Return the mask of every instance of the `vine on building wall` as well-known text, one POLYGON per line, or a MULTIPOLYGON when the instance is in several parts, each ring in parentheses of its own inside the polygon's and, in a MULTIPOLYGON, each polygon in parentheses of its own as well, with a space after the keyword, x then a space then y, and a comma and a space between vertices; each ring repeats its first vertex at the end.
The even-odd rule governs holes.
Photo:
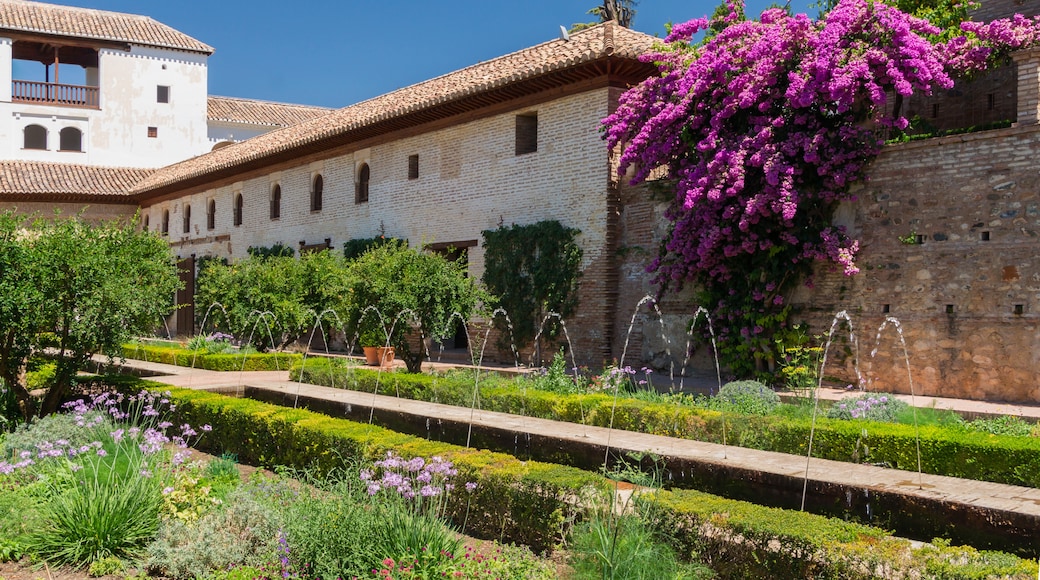
MULTIPOLYGON (((485 250, 485 268, 482 280, 489 292, 498 299, 498 305, 505 309, 512 323, 512 339, 518 349, 532 344, 546 314, 553 312, 566 319, 574 314, 578 305, 578 289, 581 272, 582 250, 575 241, 581 230, 565 227, 557 220, 548 220, 526 225, 512 225, 482 232, 485 250)), ((542 336, 553 337, 560 331, 556 319, 549 319, 542 336)), ((510 339, 502 318, 496 318, 504 342, 510 339)), ((509 348, 507 341, 500 347, 509 348)))
POLYGON ((784 296, 799 282, 810 284, 815 261, 826 261, 850 276, 858 271, 854 260, 859 247, 832 218, 838 203, 853 199, 848 190, 883 146, 877 129, 906 129, 907 121, 892 103, 915 92, 952 87, 952 74, 981 69, 1003 51, 1037 44, 1038 21, 1019 18, 987 24, 963 23, 964 35, 945 34, 937 27, 876 0, 840 0, 817 21, 776 8, 765 10, 757 21, 743 19, 743 2, 727 0, 728 10, 712 19, 702 18, 673 26, 663 48, 642 58, 658 65, 660 73, 623 94, 616 111, 604 120, 608 147, 622 147, 619 175, 634 167, 633 184, 646 180, 654 169, 664 166, 675 193, 666 215, 672 225, 649 269, 661 293, 693 283, 699 290, 698 301, 716 314, 720 354, 731 371, 744 377, 762 372, 775 356, 771 348, 787 327, 791 311, 784 296), (702 43, 693 43, 694 36, 710 30, 702 43))

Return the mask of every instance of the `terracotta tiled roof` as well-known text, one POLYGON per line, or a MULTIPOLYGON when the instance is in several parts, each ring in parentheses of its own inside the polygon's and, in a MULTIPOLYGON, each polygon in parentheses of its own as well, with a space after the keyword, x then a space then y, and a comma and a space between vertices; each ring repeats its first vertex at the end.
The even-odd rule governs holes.
POLYGON ((0 161, 0 196, 7 199, 18 198, 46 200, 67 199, 95 199, 118 198, 129 203, 132 189, 156 170, 150 169, 100 167, 71 164, 24 161, 0 161))
POLYGON ((210 121, 286 127, 331 112, 329 108, 313 106, 281 103, 250 99, 216 96, 208 96, 207 116, 210 121))
POLYGON ((31 32, 90 39, 113 41, 210 54, 214 51, 212 47, 157 21, 145 16, 58 5, 22 0, 0 0, 0 30, 31 32))
MULTIPOLYGON (((144 195, 160 188, 169 188, 223 176, 279 156, 293 154, 308 148, 317 148, 361 134, 367 129, 403 120, 418 122, 433 120, 487 105, 495 91, 505 91, 525 83, 535 85, 534 90, 551 89, 581 79, 566 76, 566 72, 597 63, 604 63, 596 74, 603 76, 626 65, 637 67, 645 77, 647 65, 636 62, 637 57, 651 48, 656 41, 654 37, 618 26, 614 23, 607 23, 572 34, 569 41, 555 40, 484 62, 322 115, 289 127, 273 131, 161 169, 140 184, 136 191, 144 195), (539 84, 538 79, 555 79, 539 84)), ((516 96, 523 93, 509 93, 503 98, 516 96)))

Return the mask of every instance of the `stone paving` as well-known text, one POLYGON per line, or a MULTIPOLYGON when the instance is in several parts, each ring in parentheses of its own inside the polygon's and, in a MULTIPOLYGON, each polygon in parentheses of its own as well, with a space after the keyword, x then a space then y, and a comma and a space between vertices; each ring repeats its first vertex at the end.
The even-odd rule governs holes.
MULTIPOLYGON (((458 407, 299 383, 288 381, 288 371, 243 372, 215 372, 140 361, 126 361, 126 366, 156 374, 148 379, 174 386, 207 390, 235 390, 249 387, 283 395, 325 401, 346 407, 370 408, 437 419, 480 427, 554 438, 596 447, 652 453, 693 463, 729 469, 763 472, 785 478, 803 479, 808 469, 809 480, 827 485, 855 488, 912 497, 924 505, 961 506, 966 510, 1011 514, 1020 521, 1024 519, 1040 528, 1040 489, 969 480, 821 459, 807 461, 805 457, 548 420, 458 407)), ((973 401, 917 397, 916 404, 987 413, 1014 413, 1029 417, 1040 417, 1040 408, 973 401)), ((822 398, 839 398, 849 393, 830 389, 820 393, 822 398)))

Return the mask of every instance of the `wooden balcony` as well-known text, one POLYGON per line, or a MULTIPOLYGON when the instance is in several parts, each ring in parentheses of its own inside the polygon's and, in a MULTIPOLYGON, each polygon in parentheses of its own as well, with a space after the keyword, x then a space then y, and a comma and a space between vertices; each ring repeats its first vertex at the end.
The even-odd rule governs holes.
POLYGON ((71 85, 21 80, 14 80, 12 87, 12 102, 84 108, 99 109, 99 87, 71 85))

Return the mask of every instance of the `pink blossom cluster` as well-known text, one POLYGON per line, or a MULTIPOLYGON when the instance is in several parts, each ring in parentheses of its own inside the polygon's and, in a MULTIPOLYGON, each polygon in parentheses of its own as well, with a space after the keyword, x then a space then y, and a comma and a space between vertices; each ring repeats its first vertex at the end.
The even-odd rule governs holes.
MULTIPOLYGON (((70 466, 74 471, 83 468, 79 461, 86 457, 104 457, 109 454, 105 446, 109 443, 118 448, 127 445, 134 446, 144 457, 158 454, 169 444, 185 450, 189 445, 189 439, 199 434, 188 423, 177 426, 168 421, 156 421, 152 419, 176 407, 169 402, 169 392, 161 394, 142 391, 135 395, 126 396, 120 393, 102 392, 91 397, 67 403, 63 408, 73 416, 74 425, 83 429, 86 437, 95 439, 85 444, 76 444, 64 439, 36 442, 34 450, 20 450, 16 462, 0 461, 0 475, 12 473, 48 461, 72 462, 70 466), (118 422, 129 422, 129 426, 121 426, 109 431, 118 422)), ((179 451, 172 456, 172 465, 183 463, 186 452, 179 451)), ((200 428, 204 433, 212 430, 208 424, 200 428)))
POLYGON ((1012 18, 996 20, 989 23, 963 22, 960 28, 968 34, 953 38, 939 47, 947 64, 948 69, 956 73, 963 73, 983 70, 996 59, 1005 57, 1012 51, 1040 45, 1040 16, 1029 18, 1016 13, 1012 18))
MULTIPOLYGON (((392 491, 406 500, 434 497, 451 491, 454 487, 450 480, 458 474, 452 463, 438 456, 431 457, 429 461, 419 456, 406 461, 392 452, 388 452, 385 459, 375 462, 376 471, 362 470, 359 478, 366 483, 368 495, 374 495, 384 490, 392 491)), ((467 491, 475 489, 475 483, 466 483, 467 491)))

